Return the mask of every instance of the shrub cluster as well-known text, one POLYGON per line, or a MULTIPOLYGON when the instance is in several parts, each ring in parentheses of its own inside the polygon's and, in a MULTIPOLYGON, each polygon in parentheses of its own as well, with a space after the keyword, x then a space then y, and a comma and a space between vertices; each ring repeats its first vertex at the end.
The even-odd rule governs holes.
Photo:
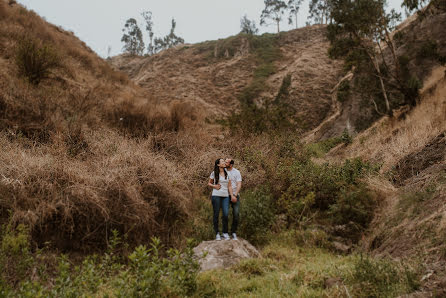
POLYGON ((196 289, 196 282, 199 266, 193 255, 192 249, 190 245, 183 251, 172 249, 164 250, 159 239, 153 238, 150 247, 138 246, 129 256, 123 255, 125 244, 114 230, 107 252, 100 256, 94 255, 85 257, 83 261, 74 266, 65 254, 58 257, 57 264, 53 267, 48 265, 48 257, 40 252, 31 253, 28 241, 29 237, 27 229, 22 225, 15 231, 8 229, 4 232, 1 242, 0 264, 4 269, 0 274, 0 296, 5 297, 68 297, 91 296, 103 294, 119 297, 144 297, 157 295, 166 296, 190 296, 196 289), (29 278, 31 273, 33 277, 29 278))
POLYGON ((36 39, 29 37, 24 37, 18 44, 16 56, 16 63, 20 74, 24 76, 31 84, 38 85, 43 79, 47 78, 52 70, 60 66, 60 58, 59 56, 53 47, 36 39))

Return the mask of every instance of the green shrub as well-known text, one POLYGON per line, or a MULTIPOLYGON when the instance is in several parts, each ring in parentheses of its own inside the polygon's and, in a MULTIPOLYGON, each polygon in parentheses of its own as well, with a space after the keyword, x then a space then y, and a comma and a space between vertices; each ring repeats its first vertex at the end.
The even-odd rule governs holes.
POLYGON ((410 293, 416 290, 419 286, 419 284, 415 273, 411 270, 398 264, 385 260, 379 260, 361 256, 354 262, 354 269, 351 282, 353 285, 353 295, 356 297, 389 297, 398 296, 403 293, 410 293))
POLYGON ((350 82, 346 80, 345 80, 340 83, 340 84, 337 91, 337 100, 342 103, 348 100, 350 96, 350 82))
POLYGON ((275 214, 274 206, 272 197, 267 189, 256 189, 258 190, 244 192, 241 196, 240 221, 240 226, 239 230, 242 237, 243 237, 255 245, 265 243, 268 238, 268 236, 275 218, 274 214, 275 214))
POLYGON ((19 281, 25 278, 28 274, 34 263, 34 260, 31 251, 29 240, 29 231, 27 227, 21 224, 14 228, 11 223, 2 228, 3 229, 0 250, 0 268, 2 268, 0 275, 0 284, 5 284, 14 285, 19 281))
POLYGON ((38 85, 43 79, 47 78, 51 71, 52 70, 60 66, 60 58, 53 47, 38 40, 26 37, 20 41, 18 46, 15 60, 20 74, 26 78, 31 84, 38 85))

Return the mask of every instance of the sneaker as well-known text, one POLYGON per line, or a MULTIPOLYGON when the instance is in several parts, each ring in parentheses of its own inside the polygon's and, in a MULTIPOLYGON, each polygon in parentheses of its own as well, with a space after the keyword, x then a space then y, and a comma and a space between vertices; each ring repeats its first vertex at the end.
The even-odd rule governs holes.
POLYGON ((222 240, 221 239, 219 232, 218 234, 217 232, 215 240, 218 241, 222 240))
POLYGON ((229 233, 223 233, 223 236, 224 240, 230 240, 230 238, 228 234, 229 233))
POLYGON ((236 237, 236 233, 232 233, 232 239, 234 240, 238 240, 237 235, 236 237))

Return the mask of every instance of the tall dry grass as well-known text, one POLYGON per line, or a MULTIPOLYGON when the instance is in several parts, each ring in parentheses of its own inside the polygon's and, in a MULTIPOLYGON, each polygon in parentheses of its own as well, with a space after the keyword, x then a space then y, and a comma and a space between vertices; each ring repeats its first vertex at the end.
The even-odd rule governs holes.
POLYGON ((104 248, 111 230, 116 229, 133 245, 150 241, 150 236, 158 236, 168 245, 181 241, 185 223, 190 214, 193 188, 202 190, 202 174, 211 168, 216 155, 212 148, 202 155, 211 141, 197 124, 201 116, 199 110, 188 102, 172 102, 169 106, 155 105, 152 98, 128 80, 127 76, 115 71, 72 34, 45 22, 37 15, 19 5, 8 6, 2 1, 0 5, 0 47, 5 50, 0 52, 0 158, 0 222, 25 223, 30 227, 34 242, 41 246, 48 240, 53 247, 65 250, 83 250, 104 248), (54 71, 36 87, 20 76, 14 61, 18 45, 25 32, 31 38, 49 44, 60 55, 62 67, 54 71))

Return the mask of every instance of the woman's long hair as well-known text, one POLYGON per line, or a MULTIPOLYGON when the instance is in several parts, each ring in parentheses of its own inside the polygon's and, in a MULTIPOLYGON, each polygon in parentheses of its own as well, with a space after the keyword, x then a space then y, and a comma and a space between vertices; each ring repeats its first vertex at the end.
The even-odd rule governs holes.
MULTIPOLYGON (((214 181, 215 183, 213 184, 218 184, 219 182, 220 171, 219 170, 219 164, 221 159, 217 159, 215 162, 214 169, 214 181)), ((226 169, 224 169, 225 179, 227 179, 227 175, 228 175, 226 171, 226 169)))

